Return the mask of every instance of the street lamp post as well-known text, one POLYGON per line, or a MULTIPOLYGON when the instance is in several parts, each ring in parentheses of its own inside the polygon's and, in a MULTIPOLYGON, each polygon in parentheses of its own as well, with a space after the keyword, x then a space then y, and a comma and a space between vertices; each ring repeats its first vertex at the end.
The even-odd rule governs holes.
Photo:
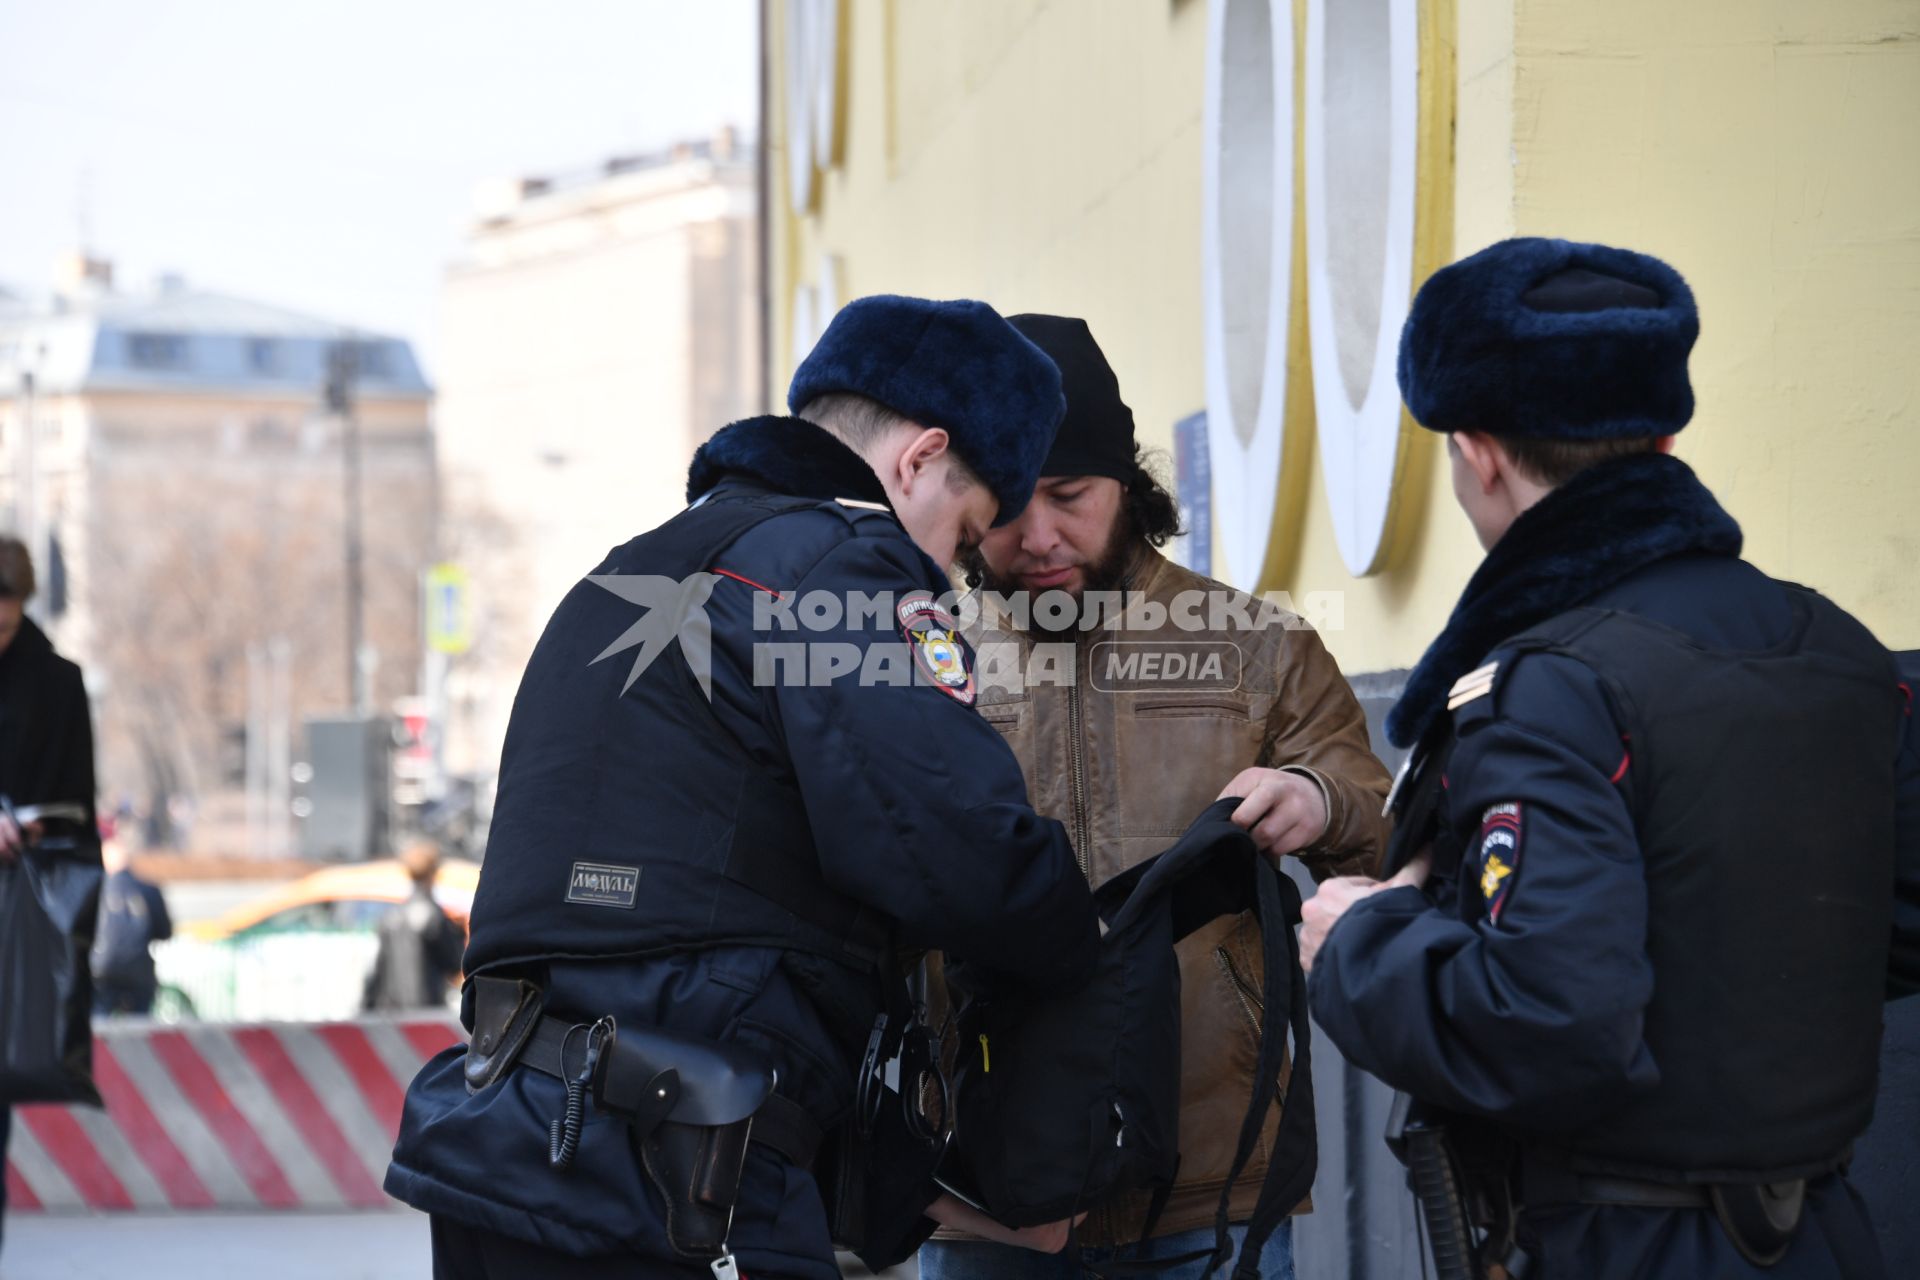
POLYGON ((344 485, 345 577, 347 628, 347 683, 353 714, 363 718, 371 712, 371 699, 363 653, 363 615, 364 597, 360 442, 355 405, 355 381, 358 370, 357 349, 351 339, 334 342, 329 350, 326 396, 327 408, 341 419, 344 485))
MULTIPOLYGON (((28 553, 43 581, 51 582, 43 528, 39 456, 39 433, 36 418, 36 370, 29 365, 20 369, 19 418, 19 441, 15 481, 19 533, 28 549, 28 553)), ((28 612, 42 620, 49 593, 42 591, 28 605, 28 612)))

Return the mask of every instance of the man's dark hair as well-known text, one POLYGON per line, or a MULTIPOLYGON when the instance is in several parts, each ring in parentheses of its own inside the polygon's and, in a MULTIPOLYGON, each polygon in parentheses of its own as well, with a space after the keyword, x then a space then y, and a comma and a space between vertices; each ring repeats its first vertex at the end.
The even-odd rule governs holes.
POLYGON ((1126 511, 1132 532, 1157 549, 1181 533, 1177 501, 1155 473, 1163 464, 1159 456, 1148 454, 1136 443, 1133 472, 1124 482, 1126 511))
POLYGON ((37 585, 30 552, 23 540, 10 536, 0 536, 0 598, 26 601, 34 595, 37 585))
POLYGON ((1532 479, 1552 487, 1559 487, 1588 467, 1617 458, 1656 451, 1657 439, 1650 436, 1598 439, 1592 441, 1494 436, 1518 468, 1532 479))

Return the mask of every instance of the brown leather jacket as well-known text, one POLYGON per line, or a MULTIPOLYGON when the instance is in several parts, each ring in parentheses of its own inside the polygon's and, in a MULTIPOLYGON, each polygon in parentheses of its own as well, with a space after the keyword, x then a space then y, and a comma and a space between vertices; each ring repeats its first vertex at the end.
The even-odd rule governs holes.
MULTIPOLYGON (((1075 679, 1008 689, 983 679, 979 711, 1004 734, 1022 766, 1035 810, 1066 823, 1090 882, 1095 885, 1167 848, 1240 771, 1252 766, 1292 769, 1312 778, 1326 794, 1329 822, 1321 838, 1299 855, 1316 877, 1370 872, 1386 832, 1381 810, 1390 776, 1371 751, 1362 709, 1316 633, 1290 614, 1285 624, 1250 629, 1228 617, 1226 630, 1184 630, 1169 614, 1161 628, 1075 631, 1075 679), (1147 640, 1227 656, 1222 676, 1203 689, 1177 682, 1114 681, 1110 643, 1147 640), (1223 641, 1239 651, 1237 663, 1225 654, 1223 641)), ((1179 1180, 1154 1231, 1159 1236, 1212 1224, 1249 1100, 1263 1006, 1259 927, 1250 913, 1208 925, 1181 943, 1183 1076, 1181 1084, 1179 1180)), ((1126 588, 1170 610, 1182 592, 1224 592, 1234 604, 1251 605, 1248 597, 1143 548, 1126 588)), ((1148 1199, 1143 1194, 1096 1211, 1082 1226, 1079 1239, 1090 1246, 1132 1242, 1144 1227, 1148 1199)), ((1031 638, 982 628, 972 639, 984 674, 1018 654, 1013 670, 1026 671, 1031 638)), ((1276 1111, 1233 1193, 1229 1211, 1236 1222, 1250 1217, 1278 1122, 1276 1111)), ((1211 622, 1205 605, 1182 616, 1211 622)))

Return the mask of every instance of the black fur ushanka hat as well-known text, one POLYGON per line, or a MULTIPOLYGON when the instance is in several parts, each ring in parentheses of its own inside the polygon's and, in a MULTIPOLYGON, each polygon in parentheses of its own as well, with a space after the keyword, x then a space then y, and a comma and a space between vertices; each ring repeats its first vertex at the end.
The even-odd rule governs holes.
POLYGON ((1700 328, 1694 297, 1680 273, 1655 257, 1607 246, 1541 238, 1517 238, 1500 242, 1435 273, 1419 290, 1401 336, 1398 383, 1410 413, 1422 426, 1437 431, 1475 430, 1506 437, 1579 440, 1672 435, 1686 425, 1694 408, 1686 361, 1700 328))
POLYGON ((933 301, 893 295, 874 295, 850 301, 837 315, 795 373, 788 392, 788 406, 797 415, 813 397, 836 391, 865 396, 924 426, 944 428, 954 449, 1000 500, 996 524, 1007 524, 1025 508, 1065 411, 1061 375, 1052 360, 986 303, 971 300, 933 301))

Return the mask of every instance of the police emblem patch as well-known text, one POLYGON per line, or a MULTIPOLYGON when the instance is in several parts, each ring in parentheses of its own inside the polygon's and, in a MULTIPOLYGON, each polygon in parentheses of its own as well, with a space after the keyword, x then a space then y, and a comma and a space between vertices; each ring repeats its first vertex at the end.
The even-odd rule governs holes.
POLYGON ((897 609, 897 615, 903 634, 910 646, 916 665, 931 685, 966 705, 974 704, 976 692, 970 652, 952 616, 926 593, 915 593, 902 600, 897 609))
POLYGON ((1522 807, 1517 802, 1490 806, 1484 813, 1479 842, 1481 865, 1480 886, 1490 919, 1496 924, 1510 899, 1516 874, 1520 865, 1522 826, 1522 807))

